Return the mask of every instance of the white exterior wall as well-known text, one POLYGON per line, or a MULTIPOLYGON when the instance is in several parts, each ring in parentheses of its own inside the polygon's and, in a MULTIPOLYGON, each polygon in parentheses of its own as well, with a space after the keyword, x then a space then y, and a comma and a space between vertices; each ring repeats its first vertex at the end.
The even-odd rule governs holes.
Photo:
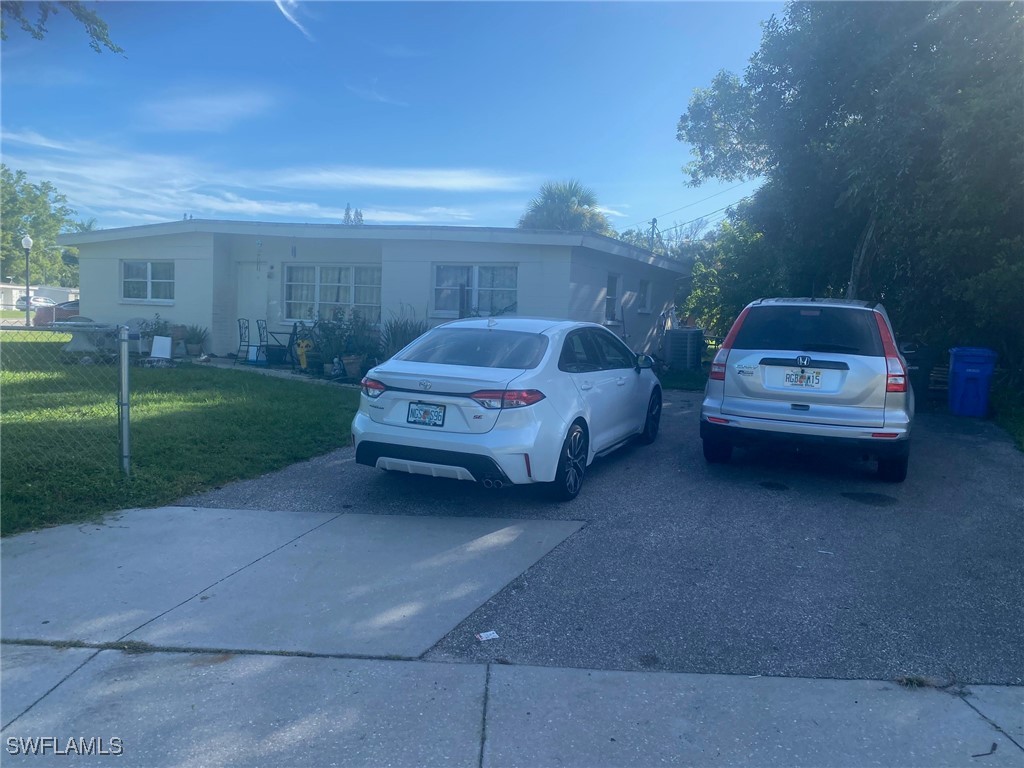
POLYGON ((250 320, 250 342, 258 341, 256 320, 266 319, 270 331, 280 336, 291 332, 292 320, 285 318, 284 285, 288 265, 376 265, 381 267, 381 306, 383 318, 406 311, 435 325, 450 318, 433 308, 436 264, 505 264, 517 267, 517 315, 575 319, 604 323, 608 272, 622 276, 617 306, 624 324, 608 325, 638 351, 655 351, 661 312, 672 308, 677 271, 649 263, 658 259, 605 238, 577 233, 542 233, 464 228, 366 228, 365 232, 342 226, 232 222, 198 222, 186 221, 63 237, 80 248, 82 313, 102 322, 121 322, 134 317, 152 318, 154 314, 176 323, 204 325, 210 329, 209 350, 221 356, 238 350, 238 318, 250 320), (120 263, 124 260, 172 260, 175 264, 175 301, 167 303, 121 300, 120 263), (649 312, 636 307, 640 280, 648 280, 652 292, 649 312))
POLYGON ((213 236, 205 233, 185 233, 156 238, 138 238, 82 245, 79 249, 80 269, 80 313, 98 322, 122 323, 133 318, 151 319, 158 313, 162 319, 175 323, 211 327, 213 302, 212 259, 213 236), (173 261, 175 265, 175 299, 169 303, 121 298, 121 262, 126 260, 173 261))
POLYGON ((249 319, 251 344, 258 341, 257 319, 266 319, 269 331, 283 338, 292 331, 293 321, 285 319, 284 303, 285 266, 290 265, 381 265, 380 245, 369 241, 235 235, 217 235, 214 251, 214 280, 218 299, 213 311, 211 349, 218 355, 234 353, 239 345, 238 318, 249 319))
POLYGON ((655 266, 585 249, 574 249, 569 288, 571 318, 603 324, 622 338, 635 352, 656 352, 662 312, 670 312, 674 304, 675 283, 679 275, 655 266), (606 303, 609 273, 618 275, 619 295, 616 302, 616 323, 606 323, 606 303), (651 293, 650 310, 646 312, 638 306, 638 292, 641 280, 649 280, 651 293))
POLYGON ((567 290, 571 249, 566 247, 545 247, 490 243, 436 242, 428 241, 392 241, 385 243, 382 258, 382 318, 388 318, 391 311, 398 315, 404 307, 407 314, 411 312, 419 319, 426 317, 431 326, 453 319, 434 312, 434 264, 507 264, 517 266, 517 315, 568 318, 569 304, 567 290))

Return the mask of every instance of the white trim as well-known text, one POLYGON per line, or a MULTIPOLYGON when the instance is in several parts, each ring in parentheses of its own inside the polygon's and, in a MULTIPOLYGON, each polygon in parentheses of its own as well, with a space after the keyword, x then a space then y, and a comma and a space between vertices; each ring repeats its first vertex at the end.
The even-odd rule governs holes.
POLYGON ((684 275, 688 270, 682 264, 607 236, 584 232, 564 232, 510 228, 407 225, 374 225, 310 224, 197 219, 58 235, 58 245, 82 245, 166 235, 194 233, 208 234, 243 235, 265 238, 352 240, 373 241, 416 241, 535 245, 540 246, 581 247, 614 255, 684 275))
POLYGON ((515 305, 519 302, 519 262, 460 262, 438 261, 430 264, 431 274, 430 317, 447 319, 458 318, 458 310, 438 309, 436 305, 438 290, 442 290, 437 281, 437 271, 439 267, 451 267, 469 269, 471 282, 470 289, 470 303, 474 311, 478 312, 480 291, 508 291, 515 294, 515 305), (511 288, 481 288, 479 284, 480 270, 489 268, 510 268, 515 270, 515 286, 511 288))
MULTIPOLYGON (((382 305, 380 301, 373 305, 355 302, 357 288, 376 288, 382 297, 383 270, 380 263, 294 262, 296 263, 283 263, 281 287, 282 322, 289 323, 314 321, 315 317, 300 318, 288 316, 288 304, 312 304, 317 317, 323 304, 343 308, 346 312, 371 306, 376 308, 376 315, 382 314, 382 305), (321 277, 322 269, 349 269, 349 281, 345 284, 336 284, 347 288, 349 301, 343 302, 321 301, 321 291, 324 285, 321 277), (311 268, 315 270, 313 283, 314 295, 312 301, 289 300, 287 288, 290 284, 311 285, 307 283, 297 283, 289 280, 289 270, 311 268), (359 284, 355 283, 356 271, 361 268, 376 269, 380 281, 376 284, 359 284)), ((380 322, 375 318, 370 318, 370 322, 375 325, 380 322)))
POLYGON ((177 267, 174 259, 146 258, 121 258, 118 263, 119 269, 119 302, 131 304, 135 303, 144 304, 173 305, 177 294, 177 267), (144 279, 147 295, 143 297, 125 296, 125 282, 142 283, 144 278, 127 278, 125 272, 126 264, 143 264, 146 268, 146 275, 144 279), (153 268, 154 264, 169 264, 172 269, 172 275, 170 279, 153 279, 153 268), (172 298, 153 298, 153 292, 154 282, 162 285, 171 284, 172 298))

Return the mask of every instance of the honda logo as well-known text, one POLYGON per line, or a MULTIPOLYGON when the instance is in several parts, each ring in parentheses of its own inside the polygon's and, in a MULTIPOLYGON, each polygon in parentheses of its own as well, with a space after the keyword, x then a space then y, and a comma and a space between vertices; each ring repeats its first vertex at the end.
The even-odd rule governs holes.
POLYGON ((808 356, 798 356, 796 359, 797 365, 803 368, 809 367, 811 364, 811 358, 808 356))
POLYGON ((426 390, 430 390, 432 386, 431 382, 427 380, 419 380, 418 384, 420 388, 426 390))

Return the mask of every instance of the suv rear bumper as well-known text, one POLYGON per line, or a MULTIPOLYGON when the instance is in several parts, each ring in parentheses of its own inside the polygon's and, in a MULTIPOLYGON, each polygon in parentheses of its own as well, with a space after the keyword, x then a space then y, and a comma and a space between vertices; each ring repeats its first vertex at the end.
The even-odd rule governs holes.
POLYGON ((821 425, 814 425, 815 434, 793 431, 794 425, 762 420, 760 424, 748 419, 735 420, 730 416, 731 424, 715 424, 702 417, 700 424, 701 439, 733 445, 776 445, 798 447, 822 448, 831 451, 873 456, 886 459, 903 458, 909 455, 910 433, 905 430, 888 428, 873 430, 842 428, 834 428, 835 434, 823 436, 821 425), (896 433, 899 437, 870 437, 872 431, 890 434, 896 433))

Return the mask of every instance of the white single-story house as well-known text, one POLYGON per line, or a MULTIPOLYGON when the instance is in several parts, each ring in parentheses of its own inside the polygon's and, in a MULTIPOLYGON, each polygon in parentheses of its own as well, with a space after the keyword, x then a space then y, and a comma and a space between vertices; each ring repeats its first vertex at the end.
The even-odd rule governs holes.
POLYGON ((593 321, 607 325, 637 351, 652 351, 664 318, 672 315, 676 279, 684 276, 684 266, 606 236, 589 233, 446 226, 392 226, 278 223, 189 219, 164 223, 60 235, 58 243, 79 249, 81 314, 100 322, 120 322, 159 314, 163 320, 209 328, 208 350, 223 356, 238 350, 238 318, 249 318, 255 343, 255 320, 265 319, 271 332, 287 334, 296 321, 331 315, 335 309, 357 309, 376 322, 404 312, 433 325, 458 317, 461 310, 483 315, 500 313, 593 321))

